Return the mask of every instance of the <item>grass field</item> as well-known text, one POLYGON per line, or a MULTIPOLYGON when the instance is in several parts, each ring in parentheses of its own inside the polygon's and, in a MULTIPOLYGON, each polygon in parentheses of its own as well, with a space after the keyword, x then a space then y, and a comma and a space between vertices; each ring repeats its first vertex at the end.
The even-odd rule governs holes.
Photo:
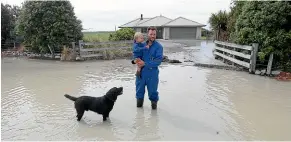
MULTIPOLYGON (((110 34, 114 33, 114 31, 110 31, 106 32, 83 32, 84 36, 83 37, 83 41, 86 42, 104 42, 109 41, 109 38, 110 34)), ((103 48, 107 47, 124 46, 129 46, 128 44, 124 43, 120 44, 116 44, 112 45, 108 44, 96 45, 92 45, 84 46, 84 48, 103 48)), ((130 45, 131 47, 131 44, 130 45)))
MULTIPOLYGON (((131 49, 132 43, 128 44, 124 43, 122 44, 111 44, 93 45, 88 45, 83 47, 86 48, 101 48, 112 47, 112 50, 110 50, 96 51, 96 55, 98 53, 100 53, 103 55, 103 59, 107 60, 110 59, 121 58, 126 57, 130 57, 132 56, 131 49), (128 46, 129 48, 127 49, 123 49, 113 48, 116 47, 120 47, 128 46)), ((83 41, 86 42, 102 42, 109 41, 109 35, 115 32, 113 31, 111 32, 83 32, 84 36, 83 37, 83 41)))
POLYGON ((109 35, 115 32, 113 32, 113 31, 111 32, 83 32, 84 35, 83 40, 85 42, 99 42, 108 41, 109 39, 109 35))

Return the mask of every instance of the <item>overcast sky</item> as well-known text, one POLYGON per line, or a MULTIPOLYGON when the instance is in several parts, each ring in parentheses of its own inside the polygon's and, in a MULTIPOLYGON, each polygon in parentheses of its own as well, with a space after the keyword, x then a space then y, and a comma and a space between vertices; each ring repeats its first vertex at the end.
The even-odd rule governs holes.
MULTIPOLYGON (((144 18, 151 17, 162 15, 171 19, 174 19, 180 16, 187 18, 202 24, 207 24, 206 28, 209 29, 209 25, 208 20, 210 15, 220 10, 225 10, 229 11, 231 0, 146 0, 142 1, 132 0, 70 0, 75 9, 76 16, 81 20, 82 20, 83 28, 92 30, 93 31, 113 31, 117 25, 117 27, 130 21, 140 17, 142 13, 144 18)), ((25 0, 1 0, 1 2, 11 4, 20 5, 25 0)))

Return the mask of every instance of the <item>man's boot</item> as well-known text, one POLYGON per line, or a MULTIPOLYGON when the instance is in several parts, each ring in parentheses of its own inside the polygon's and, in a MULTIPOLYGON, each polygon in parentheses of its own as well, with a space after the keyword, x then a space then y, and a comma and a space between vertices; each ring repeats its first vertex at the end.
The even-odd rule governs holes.
POLYGON ((145 100, 141 99, 137 99, 137 107, 142 107, 143 105, 143 101, 145 100))
POLYGON ((157 109, 157 102, 155 101, 151 101, 151 106, 153 110, 157 109))

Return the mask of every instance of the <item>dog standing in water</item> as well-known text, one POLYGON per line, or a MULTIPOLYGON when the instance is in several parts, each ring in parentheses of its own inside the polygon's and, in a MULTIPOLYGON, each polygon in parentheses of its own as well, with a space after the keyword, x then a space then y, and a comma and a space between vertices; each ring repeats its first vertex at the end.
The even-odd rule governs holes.
POLYGON ((118 87, 120 88, 114 87, 110 89, 104 96, 100 97, 83 96, 79 97, 74 97, 67 94, 63 95, 67 98, 73 101, 74 101, 75 107, 77 114, 77 121, 80 121, 84 113, 84 112, 89 110, 97 113, 103 115, 103 121, 107 121, 106 120, 109 116, 110 111, 113 109, 114 104, 117 99, 118 96, 122 94, 123 94, 123 87, 118 87))

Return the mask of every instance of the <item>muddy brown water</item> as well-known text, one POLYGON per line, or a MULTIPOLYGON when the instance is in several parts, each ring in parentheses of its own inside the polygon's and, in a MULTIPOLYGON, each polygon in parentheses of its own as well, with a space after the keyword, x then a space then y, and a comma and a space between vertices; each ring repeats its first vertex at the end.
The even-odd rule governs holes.
POLYGON ((199 68, 192 66, 163 64, 160 68, 160 82, 159 86, 160 100, 157 111, 151 111, 150 104, 146 93, 144 108, 140 109, 135 108, 134 74, 136 67, 130 64, 130 60, 99 61, 78 63, 70 62, 27 60, 16 58, 2 58, 1 97, 1 132, 2 140, 291 140, 291 84, 287 82, 279 82, 273 79, 247 74, 249 73, 213 69, 199 68), (124 94, 119 97, 110 115, 110 121, 103 122, 101 116, 92 112, 86 112, 82 120, 77 123, 73 102, 63 97, 65 93, 77 96, 87 95, 92 96, 100 96, 113 86, 124 86, 124 94))

